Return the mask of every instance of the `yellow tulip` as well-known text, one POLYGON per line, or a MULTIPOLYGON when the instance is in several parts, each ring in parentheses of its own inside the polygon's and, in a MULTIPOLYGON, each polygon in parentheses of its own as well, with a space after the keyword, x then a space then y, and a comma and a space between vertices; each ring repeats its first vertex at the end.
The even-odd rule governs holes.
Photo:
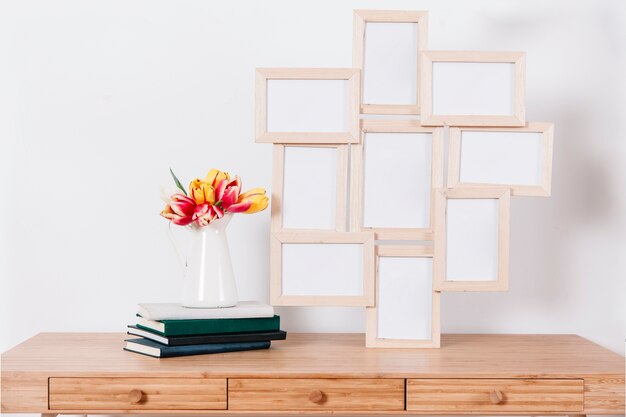
POLYGON ((266 193, 265 189, 261 188, 254 188, 239 195, 237 203, 230 208, 234 212, 242 212, 248 214, 255 213, 266 209, 269 203, 269 198, 265 195, 266 193))
POLYGON ((190 183, 189 189, 190 191, 189 195, 196 203, 198 205, 207 203, 213 205, 215 202, 215 191, 213 187, 208 183, 197 178, 190 183))
POLYGON ((203 181, 210 185, 215 189, 217 186, 223 179, 230 180, 230 176, 227 172, 223 172, 214 168, 209 171, 209 172, 203 181))
POLYGON ((261 188, 255 188, 247 191, 239 195, 238 202, 240 202, 245 199, 252 196, 257 195, 265 195, 266 193, 265 189, 261 188))
POLYGON ((269 203, 269 198, 265 195, 255 195, 248 198, 247 201, 251 201, 252 203, 248 209, 243 213, 249 214, 259 212, 266 209, 269 203))

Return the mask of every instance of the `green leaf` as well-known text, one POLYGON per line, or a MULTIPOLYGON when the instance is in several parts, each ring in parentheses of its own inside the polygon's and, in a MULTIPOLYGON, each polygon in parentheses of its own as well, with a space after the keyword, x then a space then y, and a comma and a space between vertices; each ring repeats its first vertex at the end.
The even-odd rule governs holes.
POLYGON ((182 185, 180 181, 174 173, 171 167, 170 168, 170 172, 173 179, 177 187, 183 192, 186 197, 187 195, 187 193, 185 189, 182 185))

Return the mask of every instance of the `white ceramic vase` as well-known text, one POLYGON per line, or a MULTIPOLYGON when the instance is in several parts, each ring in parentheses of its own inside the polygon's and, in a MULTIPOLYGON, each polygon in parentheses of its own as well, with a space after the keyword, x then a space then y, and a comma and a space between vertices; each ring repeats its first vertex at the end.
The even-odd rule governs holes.
POLYGON ((231 307, 237 305, 238 297, 226 233, 226 229, 232 217, 232 214, 226 214, 223 218, 214 221, 205 227, 192 226, 187 228, 190 240, 187 252, 181 250, 170 229, 170 235, 184 270, 183 285, 181 299, 182 306, 193 308, 208 308, 231 307))

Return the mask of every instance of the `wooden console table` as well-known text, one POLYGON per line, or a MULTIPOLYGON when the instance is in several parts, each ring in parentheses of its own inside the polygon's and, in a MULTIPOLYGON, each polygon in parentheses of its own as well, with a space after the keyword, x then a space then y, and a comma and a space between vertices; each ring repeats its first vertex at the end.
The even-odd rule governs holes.
POLYGON ((572 335, 442 335, 441 349, 365 349, 363 334, 290 334, 285 342, 277 342, 268 350, 164 359, 149 358, 122 350, 124 334, 84 333, 43 333, 2 354, 2 412, 55 414, 176 413, 247 415, 254 414, 510 414, 543 415, 624 414, 624 358, 580 337, 572 335))

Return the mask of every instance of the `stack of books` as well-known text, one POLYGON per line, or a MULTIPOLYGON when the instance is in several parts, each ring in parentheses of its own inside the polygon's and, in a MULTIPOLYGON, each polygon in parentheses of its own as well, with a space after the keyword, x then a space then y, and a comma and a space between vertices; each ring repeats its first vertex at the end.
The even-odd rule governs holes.
POLYGON ((125 350, 159 358, 251 350, 268 349, 272 340, 285 340, 286 332, 280 330, 280 317, 274 314, 274 307, 255 301, 242 301, 236 307, 208 309, 186 308, 174 303, 139 304, 136 325, 128 325, 128 334, 141 337, 126 340, 125 350))

